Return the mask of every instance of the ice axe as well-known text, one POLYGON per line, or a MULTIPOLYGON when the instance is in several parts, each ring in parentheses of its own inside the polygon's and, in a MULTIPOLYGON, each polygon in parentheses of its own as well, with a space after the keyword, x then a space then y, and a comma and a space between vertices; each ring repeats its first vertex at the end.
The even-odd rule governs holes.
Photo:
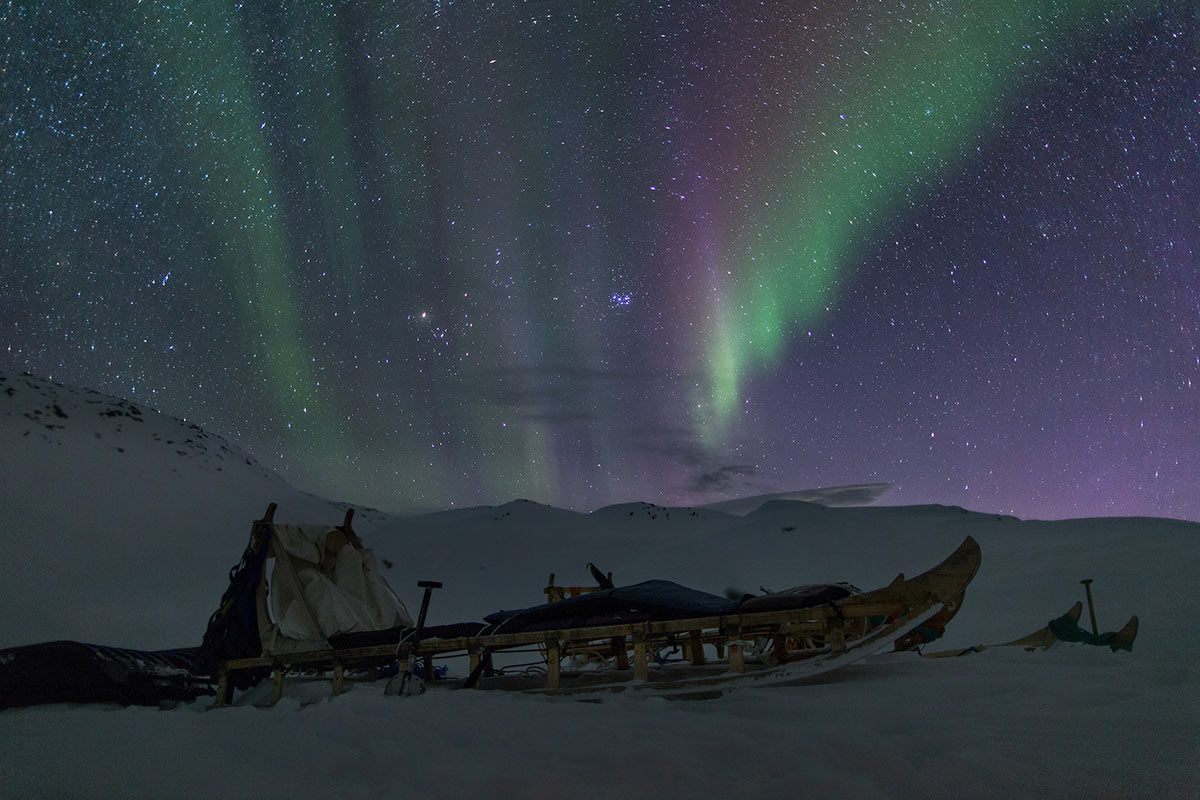
MULTIPOLYGON (((413 677, 416 654, 422 635, 433 589, 443 587, 442 582, 434 581, 418 581, 418 587, 425 588, 416 626, 409 636, 401 638, 397 648, 398 655, 407 643, 409 652, 405 670, 402 675, 394 676, 385 689, 385 694, 392 695, 410 696, 412 692, 410 685, 413 677)), ((422 683, 419 693, 423 693, 424 687, 422 683)), ((426 675, 426 679, 432 679, 430 675, 426 675)))

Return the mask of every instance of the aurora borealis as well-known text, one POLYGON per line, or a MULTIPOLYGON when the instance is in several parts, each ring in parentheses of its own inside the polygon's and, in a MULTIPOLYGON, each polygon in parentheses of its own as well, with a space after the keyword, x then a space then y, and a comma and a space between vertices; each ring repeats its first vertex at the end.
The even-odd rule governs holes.
POLYGON ((5 337, 0 366, 128 397, 231 438, 305 490, 386 509, 500 503, 518 497, 584 510, 626 500, 687 504, 826 485, 891 482, 887 503, 943 503, 1031 517, 1140 514, 1200 519, 1200 13, 1186 3, 1003 0, 995 3, 439 3, 11 3, 0 9, 4 32, 3 207, 0 277, 5 337))

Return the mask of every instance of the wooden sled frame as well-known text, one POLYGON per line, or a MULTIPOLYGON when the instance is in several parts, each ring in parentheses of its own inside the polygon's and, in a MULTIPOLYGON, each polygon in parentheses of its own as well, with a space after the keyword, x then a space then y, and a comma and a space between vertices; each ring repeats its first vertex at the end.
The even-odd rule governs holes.
MULTIPOLYGON (((466 655, 473 671, 495 653, 533 647, 545 655, 544 675, 491 675, 476 683, 477 687, 555 694, 577 692, 649 688, 661 693, 693 693, 717 685, 770 685, 800 681, 886 648, 899 636, 932 617, 960 595, 977 570, 981 559, 978 544, 970 536, 942 563, 917 577, 821 606, 694 618, 449 638, 423 638, 414 646, 408 643, 259 656, 225 661, 218 668, 217 706, 232 701, 230 674, 241 670, 272 670, 272 705, 281 698, 285 672, 332 672, 332 695, 344 692, 346 672, 398 664, 402 673, 413 659, 422 658, 426 676, 432 677, 432 659, 466 655), (563 672, 561 661, 565 655, 599 649, 608 651, 615 660, 615 669, 563 672), (677 664, 651 665, 653 652, 687 641, 687 660, 677 664), (756 662, 746 658, 746 645, 772 643, 768 655, 756 662), (820 646, 789 652, 783 644, 788 639, 820 641, 820 646), (708 663, 703 645, 716 645, 719 660, 708 663)), ((437 685, 463 685, 460 681, 444 680, 437 685)))

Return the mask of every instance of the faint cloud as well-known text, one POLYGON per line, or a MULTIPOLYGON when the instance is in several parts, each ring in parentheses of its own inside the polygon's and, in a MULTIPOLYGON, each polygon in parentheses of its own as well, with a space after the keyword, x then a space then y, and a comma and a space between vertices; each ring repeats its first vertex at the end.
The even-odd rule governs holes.
POLYGON ((593 423, 600 418, 593 401, 605 390, 605 384, 613 383, 616 379, 610 372, 570 367, 523 366, 487 369, 477 372, 468 383, 468 388, 475 404, 508 407, 523 418, 561 425, 593 423))
POLYGON ((763 494, 710 503, 704 507, 736 515, 745 515, 772 501, 799 501, 819 504, 834 507, 871 505, 892 487, 890 483, 875 483, 871 484, 859 484, 763 494))
POLYGON ((666 426, 656 427, 642 426, 631 431, 631 446, 671 460, 684 469, 688 474, 680 490, 692 495, 726 495, 734 491, 762 490, 755 479, 759 474, 758 468, 748 464, 723 464, 706 450, 698 437, 691 430, 678 426, 666 426))
POLYGON ((649 396, 652 387, 681 380, 681 376, 624 369, 605 369, 558 364, 499 367, 478 370, 465 381, 465 387, 477 405, 508 407, 524 418, 556 425, 586 425, 605 421, 623 427, 629 420, 612 420, 613 409, 628 407, 625 398, 631 391, 631 386, 645 387, 642 393, 649 396))
POLYGON ((798 497, 783 497, 779 499, 802 499, 809 502, 815 502, 830 506, 859 506, 872 504, 893 487, 891 483, 872 483, 820 488, 787 494, 802 495, 798 497))
POLYGON ((694 474, 688 487, 689 491, 703 494, 714 493, 726 493, 733 487, 758 474, 758 470, 753 465, 724 465, 714 469, 694 474))
POLYGON ((630 432, 632 447, 649 453, 667 457, 690 469, 699 469, 707 464, 711 465, 711 460, 705 453, 698 439, 689 431, 681 427, 673 426, 652 427, 643 425, 632 428, 630 432))

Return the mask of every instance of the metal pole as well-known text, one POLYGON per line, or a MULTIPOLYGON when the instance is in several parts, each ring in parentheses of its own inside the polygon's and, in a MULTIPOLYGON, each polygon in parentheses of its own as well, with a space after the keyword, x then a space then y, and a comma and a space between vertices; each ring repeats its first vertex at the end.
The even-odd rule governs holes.
POLYGON ((1088 605, 1090 620, 1094 636, 1098 634, 1098 629, 1090 586, 1093 580, 1089 578, 1081 581, 1085 588, 1088 605))
POLYGON ((418 638, 423 630, 430 601, 433 588, 441 588, 443 583, 435 581, 418 581, 417 586, 425 589, 414 634, 418 638))

